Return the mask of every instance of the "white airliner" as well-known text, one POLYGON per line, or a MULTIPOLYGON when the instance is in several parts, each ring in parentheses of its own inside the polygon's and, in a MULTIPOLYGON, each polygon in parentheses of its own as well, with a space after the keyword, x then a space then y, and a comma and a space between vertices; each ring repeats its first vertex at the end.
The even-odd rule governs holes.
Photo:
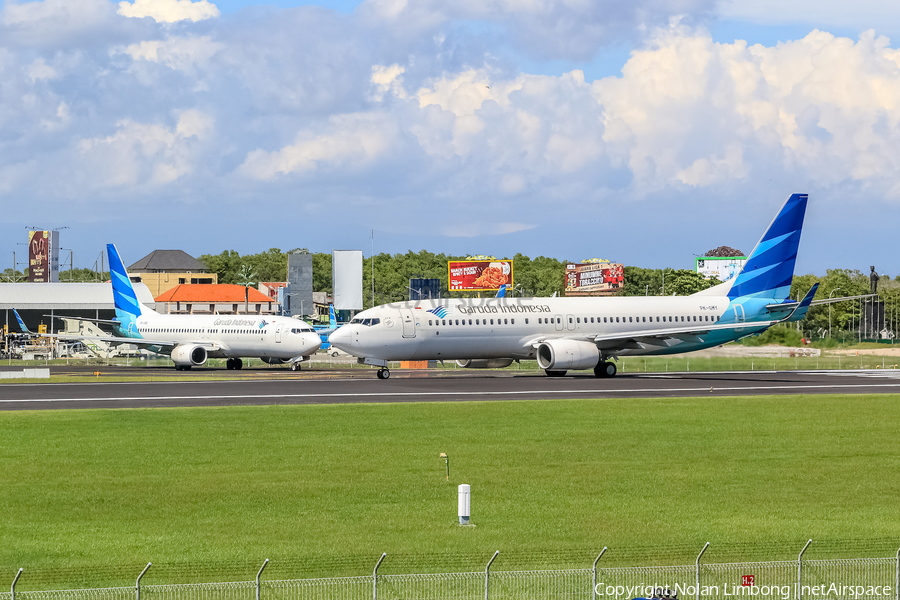
POLYGON ((388 361, 409 360, 456 360, 461 367, 486 368, 504 367, 519 359, 535 359, 548 376, 563 376, 569 370, 592 369, 597 377, 613 377, 617 370, 614 360, 619 356, 675 354, 712 347, 761 332, 776 323, 803 319, 819 284, 815 285, 801 302, 790 301, 789 295, 808 195, 798 193, 789 197, 747 260, 741 273, 730 281, 686 297, 623 297, 447 299, 389 304, 365 310, 330 336, 330 344, 358 357, 361 363, 379 366, 378 378, 389 378, 388 361))
MULTIPOLYGON (((143 305, 138 301, 127 272, 115 246, 109 243, 108 250, 116 321, 104 321, 113 325, 116 335, 102 338, 104 342, 134 344, 157 353, 169 354, 177 370, 185 370, 202 365, 210 358, 226 358, 227 369, 242 369, 242 358, 258 358, 270 364, 290 363, 292 370, 300 370, 301 362, 309 358, 321 345, 321 339, 311 326, 302 321, 285 317, 267 317, 248 315, 162 315, 143 305)), ((56 338, 85 340, 84 336, 70 336, 60 335, 56 338)))

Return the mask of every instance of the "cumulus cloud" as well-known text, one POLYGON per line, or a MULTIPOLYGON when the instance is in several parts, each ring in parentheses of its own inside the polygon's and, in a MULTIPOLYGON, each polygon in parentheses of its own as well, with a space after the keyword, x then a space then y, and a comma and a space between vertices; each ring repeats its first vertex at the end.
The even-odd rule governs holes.
POLYGON ((318 134, 308 131, 300 131, 295 143, 273 152, 258 150, 251 151, 240 168, 245 175, 257 179, 270 179, 278 175, 315 171, 321 165, 335 166, 342 165, 351 169, 356 165, 364 165, 382 156, 392 147, 396 132, 396 125, 383 114, 355 114, 332 117, 326 130, 318 134))
POLYGON ((108 37, 115 29, 115 8, 106 0, 35 0, 27 1, 7 0, 5 4, 0 4, 0 46, 17 45, 32 47, 57 47, 77 44, 83 47, 108 37))
POLYGON ((156 22, 171 23, 187 20, 195 22, 220 16, 220 12, 216 5, 205 0, 134 0, 133 3, 124 0, 119 3, 118 14, 128 17, 138 18, 147 17, 153 18, 156 22))
POLYGON ((162 40, 143 41, 126 46, 121 52, 130 56, 135 60, 144 60, 162 64, 176 70, 186 71, 197 65, 204 64, 225 46, 220 43, 212 41, 210 36, 201 36, 197 37, 172 37, 162 40))
POLYGON ((100 187, 118 187, 142 185, 158 186, 170 183, 192 172, 195 166, 197 141, 202 141, 212 131, 213 121, 210 116, 196 110, 186 110, 181 113, 176 126, 172 128, 159 124, 138 123, 127 119, 116 123, 117 130, 111 135, 100 138, 82 139, 77 146, 84 169, 92 175, 93 185, 100 187))

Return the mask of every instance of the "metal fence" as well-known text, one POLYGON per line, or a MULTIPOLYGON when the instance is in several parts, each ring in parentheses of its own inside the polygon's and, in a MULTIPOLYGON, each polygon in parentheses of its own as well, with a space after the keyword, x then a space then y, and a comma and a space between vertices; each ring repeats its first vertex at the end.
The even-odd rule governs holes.
POLYGON ((721 563, 702 564, 702 550, 694 565, 634 567, 598 567, 602 552, 591 569, 516 571, 490 571, 496 553, 482 572, 399 575, 378 575, 383 554, 371 576, 264 581, 260 577, 268 561, 262 565, 255 581, 161 585, 141 585, 142 572, 133 587, 42 591, 15 591, 21 570, 8 593, 0 593, 0 600, 368 600, 413 600, 504 599, 549 600, 553 599, 610 600, 649 598, 662 591, 676 593, 680 600, 734 600, 746 598, 772 600, 900 600, 900 549, 894 558, 803 560, 804 547, 796 561, 721 563))

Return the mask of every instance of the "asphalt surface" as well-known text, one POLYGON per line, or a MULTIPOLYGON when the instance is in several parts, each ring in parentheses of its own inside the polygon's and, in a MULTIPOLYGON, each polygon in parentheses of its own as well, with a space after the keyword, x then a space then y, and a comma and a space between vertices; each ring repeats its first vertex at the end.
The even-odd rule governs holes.
MULTIPOLYGON (((900 370, 850 371, 720 372, 710 373, 620 374, 611 379, 599 379, 588 373, 575 373, 563 378, 548 378, 541 373, 506 371, 418 371, 392 370, 390 380, 377 380, 374 370, 357 369, 292 372, 286 370, 194 371, 185 375, 185 381, 115 383, 91 380, 89 369, 76 367, 51 367, 51 374, 84 375, 84 383, 5 383, 0 386, 0 410, 219 406, 232 405, 305 404, 377 402, 489 401, 538 399, 674 397, 710 395, 735 396, 798 394, 900 394, 900 370), (224 381, 188 381, 187 376, 210 375, 230 377, 224 381)), ((120 376, 175 375, 173 369, 113 368, 106 374, 120 376)))

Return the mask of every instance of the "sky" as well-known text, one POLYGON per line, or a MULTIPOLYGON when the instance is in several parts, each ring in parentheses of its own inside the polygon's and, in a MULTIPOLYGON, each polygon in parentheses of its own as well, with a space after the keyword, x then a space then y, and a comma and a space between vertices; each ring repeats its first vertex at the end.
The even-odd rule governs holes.
POLYGON ((182 249, 195 256, 234 249, 242 254, 303 247, 320 252, 343 249, 396 253, 424 250, 459 255, 548 256, 573 262, 596 257, 647 268, 693 268, 695 256, 725 244, 749 253, 790 193, 810 193, 796 272, 822 275, 831 267, 900 275, 900 3, 891 1, 776 0, 323 0, 318 2, 227 0, 0 0, 0 268, 25 267, 28 229, 60 229, 61 260, 92 269, 106 243, 115 242, 127 265, 156 249, 182 249))

